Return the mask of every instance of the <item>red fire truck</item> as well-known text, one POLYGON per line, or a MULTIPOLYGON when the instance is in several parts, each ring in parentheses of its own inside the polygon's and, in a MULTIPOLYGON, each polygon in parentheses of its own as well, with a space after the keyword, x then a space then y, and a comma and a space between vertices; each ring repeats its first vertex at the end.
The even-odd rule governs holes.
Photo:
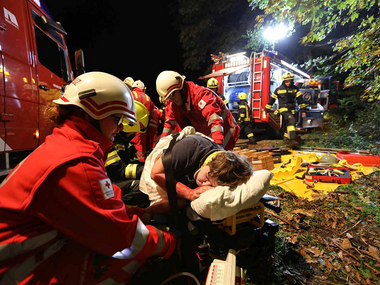
MULTIPOLYGON (((14 166, 42 143, 47 135, 51 133, 53 127, 43 119, 44 108, 48 102, 60 97, 60 91, 63 85, 74 80, 64 36, 67 35, 63 27, 49 16, 42 0, 1 0, 0 5, 0 118, 0 176, 7 174, 14 166)), ((76 55, 81 55, 79 51, 76 55)))
POLYGON ((339 86, 339 82, 332 82, 331 77, 326 77, 316 80, 311 78, 309 74, 294 65, 291 61, 276 53, 264 50, 263 52, 256 53, 252 52, 250 57, 246 57, 245 52, 232 54, 221 53, 217 55, 210 55, 214 63, 212 73, 201 77, 198 79, 207 79, 213 77, 217 79, 219 83, 219 87, 218 92, 223 94, 229 103, 229 107, 234 115, 238 115, 238 94, 241 92, 247 93, 253 117, 257 126, 269 126, 274 130, 281 130, 282 126, 281 116, 277 114, 278 104, 274 104, 271 111, 267 114, 263 111, 273 91, 282 83, 282 75, 289 70, 294 76, 295 84, 299 87, 308 106, 307 108, 306 117, 297 116, 297 128, 302 129, 313 128, 322 126, 323 122, 323 113, 329 108, 336 106, 336 100, 339 86))

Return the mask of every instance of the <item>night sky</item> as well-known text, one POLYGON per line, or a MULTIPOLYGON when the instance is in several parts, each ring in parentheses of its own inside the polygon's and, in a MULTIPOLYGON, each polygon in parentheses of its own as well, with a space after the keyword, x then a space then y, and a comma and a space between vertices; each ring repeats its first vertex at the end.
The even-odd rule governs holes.
MULTIPOLYGON (((85 66, 85 71, 103 71, 114 75, 123 80, 128 76, 142 80, 147 88, 147 93, 157 105, 159 104, 155 84, 156 79, 159 73, 164 70, 174 70, 186 76, 187 80, 193 81, 199 84, 205 83, 197 78, 206 74, 206 70, 200 73, 184 71, 181 44, 179 40, 178 32, 173 25, 173 16, 169 14, 170 0, 159 1, 117 0, 44 0, 54 20, 60 22, 68 34, 66 38, 73 67, 74 51, 80 48, 84 50, 85 66)), ((276 44, 276 50, 293 61, 303 53, 299 43, 300 35, 295 33, 292 37, 282 40, 276 44)))
MULTIPOLYGON (((54 20, 60 22, 68 34, 66 38, 70 56, 73 62, 75 49, 82 48, 84 52, 86 72, 93 71, 103 71, 114 75, 123 80, 126 76, 131 76, 136 80, 141 79, 147 87, 147 93, 156 103, 158 100, 155 85, 155 81, 159 73, 164 70, 175 70, 183 74, 181 50, 178 34, 171 23, 172 19, 167 10, 167 1, 115 1, 93 0, 67 0, 63 1, 51 0, 44 0, 54 20)), ((194 81, 197 78, 189 78, 194 81)))

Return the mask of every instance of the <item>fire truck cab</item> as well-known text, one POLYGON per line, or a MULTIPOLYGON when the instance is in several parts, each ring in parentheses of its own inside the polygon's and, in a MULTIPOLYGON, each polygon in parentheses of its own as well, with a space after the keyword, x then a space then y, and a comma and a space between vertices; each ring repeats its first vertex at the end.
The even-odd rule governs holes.
POLYGON ((49 16, 48 11, 42 0, 2 0, 0 4, 0 130, 0 176, 5 175, 20 161, 41 144, 52 131, 52 126, 44 120, 43 114, 46 104, 60 97, 61 88, 73 80, 73 74, 64 37, 66 33, 63 27, 49 16))
POLYGON ((274 130, 280 130, 282 127, 282 120, 280 115, 276 111, 278 107, 277 101, 272 107, 271 112, 265 114, 264 109, 275 89, 282 84, 282 75, 289 70, 294 76, 294 83, 300 88, 304 101, 308 104, 307 108, 306 117, 302 117, 297 106, 296 110, 297 120, 297 128, 302 129, 313 128, 322 126, 323 122, 323 114, 329 107, 336 106, 336 100, 338 84, 334 87, 330 77, 322 78, 318 80, 312 79, 309 74, 294 65, 286 58, 273 52, 265 51, 257 53, 252 52, 250 57, 246 57, 245 52, 233 54, 220 53, 219 55, 211 55, 212 60, 214 61, 212 73, 201 77, 198 79, 207 79, 212 77, 218 80, 219 84, 218 92, 224 95, 233 114, 237 119, 238 113, 238 93, 243 92, 248 95, 248 100, 256 126, 264 125, 268 125, 274 130))

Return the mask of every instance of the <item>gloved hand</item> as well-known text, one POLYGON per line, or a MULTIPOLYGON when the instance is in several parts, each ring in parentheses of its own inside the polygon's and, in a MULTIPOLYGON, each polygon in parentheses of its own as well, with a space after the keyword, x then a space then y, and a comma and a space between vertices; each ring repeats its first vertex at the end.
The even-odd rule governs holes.
POLYGON ((270 109, 265 108, 264 111, 267 115, 268 114, 270 110, 270 109))

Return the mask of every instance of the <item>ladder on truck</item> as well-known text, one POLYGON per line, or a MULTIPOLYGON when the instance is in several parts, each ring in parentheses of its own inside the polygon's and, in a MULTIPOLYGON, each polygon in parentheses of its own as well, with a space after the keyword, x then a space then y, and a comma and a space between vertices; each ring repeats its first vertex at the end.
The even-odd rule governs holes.
POLYGON ((251 67, 251 104, 252 114, 253 118, 261 120, 262 112, 261 113, 262 107, 262 87, 264 56, 263 52, 255 53, 252 52, 250 57, 251 67))

